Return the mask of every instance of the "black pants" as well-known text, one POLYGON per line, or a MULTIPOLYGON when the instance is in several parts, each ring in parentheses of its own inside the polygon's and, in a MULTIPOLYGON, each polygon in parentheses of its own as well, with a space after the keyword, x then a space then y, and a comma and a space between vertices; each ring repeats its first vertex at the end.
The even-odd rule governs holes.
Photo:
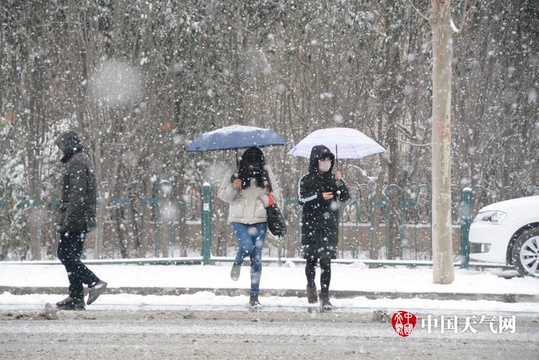
POLYGON ((84 299, 84 293, 83 284, 92 285, 99 282, 99 278, 83 264, 79 257, 81 257, 85 238, 85 232, 66 232, 61 234, 58 249, 58 257, 64 266, 67 272, 70 284, 69 287, 69 296, 76 299, 84 299))
MULTIPOLYGON (((320 258, 320 262, 321 274, 320 278, 321 290, 320 288, 321 293, 326 294, 328 293, 330 283, 331 279, 331 258, 327 257, 320 258)), ((307 258, 306 263, 305 272, 307 280, 307 285, 310 287, 314 287, 316 274, 317 258, 307 258)))

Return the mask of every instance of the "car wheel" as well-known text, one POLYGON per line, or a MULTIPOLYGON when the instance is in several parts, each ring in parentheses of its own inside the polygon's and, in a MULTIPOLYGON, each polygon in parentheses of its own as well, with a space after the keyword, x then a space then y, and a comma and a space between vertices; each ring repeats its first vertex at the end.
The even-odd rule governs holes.
POLYGON ((527 276, 539 277, 539 228, 535 227, 524 231, 517 239, 512 250, 512 258, 514 266, 520 275, 527 276))

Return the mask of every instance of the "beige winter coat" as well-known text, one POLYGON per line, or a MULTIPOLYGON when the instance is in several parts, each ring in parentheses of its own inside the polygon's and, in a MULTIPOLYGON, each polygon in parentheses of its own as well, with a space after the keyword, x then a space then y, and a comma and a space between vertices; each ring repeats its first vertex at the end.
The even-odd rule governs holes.
MULTIPOLYGON (((225 176, 218 191, 218 197, 229 204, 229 211, 228 222, 237 222, 245 224, 253 224, 266 222, 266 211, 262 202, 259 198, 262 195, 267 193, 267 190, 257 187, 254 179, 252 179, 252 185, 243 190, 235 190, 232 185, 231 178, 236 171, 235 167, 227 171, 225 176)), ((266 165, 269 178, 271 182, 273 190, 271 194, 277 203, 280 197, 280 193, 277 182, 270 166, 266 165)))

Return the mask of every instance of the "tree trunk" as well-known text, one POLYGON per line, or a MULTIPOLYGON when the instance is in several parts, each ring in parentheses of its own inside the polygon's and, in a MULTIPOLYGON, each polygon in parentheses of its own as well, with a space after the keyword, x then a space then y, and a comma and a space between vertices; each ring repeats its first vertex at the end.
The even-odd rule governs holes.
POLYGON ((433 253, 433 283, 438 284, 451 284, 454 279, 452 244, 451 199, 451 161, 450 157, 451 143, 451 85, 452 73, 451 69, 452 55, 452 37, 450 23, 450 14, 451 0, 432 0, 433 55, 433 95, 432 118, 432 231, 433 253))

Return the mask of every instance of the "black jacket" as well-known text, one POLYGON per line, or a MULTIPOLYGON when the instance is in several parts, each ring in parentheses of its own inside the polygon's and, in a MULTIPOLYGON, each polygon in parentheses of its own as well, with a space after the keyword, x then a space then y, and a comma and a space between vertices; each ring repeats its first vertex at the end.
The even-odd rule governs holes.
POLYGON ((73 131, 67 131, 59 136, 54 143, 64 152, 64 156, 60 160, 65 166, 62 180, 61 197, 61 201, 56 224, 58 232, 77 231, 89 232, 95 229, 96 225, 96 214, 97 190, 95 173, 89 157, 84 151, 81 140, 77 133, 73 131))
POLYGON ((338 241, 339 210, 336 200, 343 202, 350 198, 348 189, 343 180, 336 182, 335 177, 332 171, 335 161, 335 157, 325 145, 314 146, 311 152, 309 168, 309 173, 302 177, 299 184, 299 203, 303 206, 301 240, 303 245, 316 245, 335 248, 338 241), (319 174, 318 165, 320 159, 329 155, 331 159, 331 167, 329 171, 323 174, 319 174), (322 196, 322 192, 333 192, 333 199, 329 200, 324 200, 322 196))

